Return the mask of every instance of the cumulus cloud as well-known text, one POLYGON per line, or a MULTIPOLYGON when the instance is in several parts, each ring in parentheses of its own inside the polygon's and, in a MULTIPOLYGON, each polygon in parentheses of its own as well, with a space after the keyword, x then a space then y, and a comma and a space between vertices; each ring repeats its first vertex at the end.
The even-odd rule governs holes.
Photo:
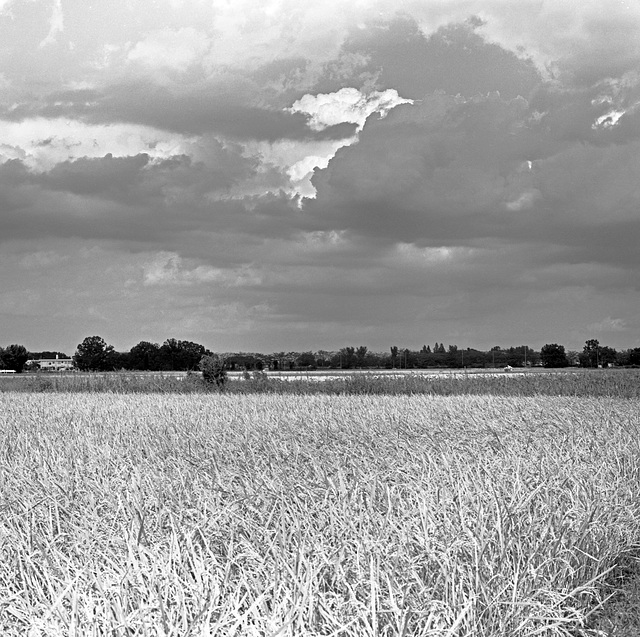
MULTIPOLYGON (((308 114, 310 128, 317 131, 323 131, 329 127, 347 123, 356 124, 356 133, 362 129, 367 118, 376 111, 381 117, 385 117, 391 109, 398 105, 413 102, 401 98, 393 88, 382 92, 375 91, 366 94, 355 88, 344 88, 332 94, 305 95, 297 101, 287 111, 308 114)), ((311 178, 315 169, 326 168, 330 160, 341 147, 355 142, 358 137, 354 135, 332 145, 325 155, 307 155, 289 167, 287 171, 294 185, 296 191, 306 197, 315 197, 315 191, 311 183, 311 178)))
POLYGON ((630 138, 626 144, 612 143, 605 135, 598 138, 589 125, 583 129, 591 143, 586 145, 560 130, 562 125, 551 112, 540 119, 533 117, 532 106, 523 99, 505 100, 496 95, 466 99, 435 94, 414 105, 398 106, 383 120, 368 120, 356 144, 341 150, 313 179, 318 198, 307 206, 313 222, 356 232, 385 242, 408 241, 431 244, 444 241, 471 242, 477 237, 492 236, 507 240, 526 241, 528 237, 575 247, 581 241, 584 251, 603 259, 602 238, 604 233, 620 247, 619 259, 630 258, 623 235, 637 223, 638 191, 630 174, 637 170, 638 142, 630 138))
POLYGON ((374 91, 368 94, 364 94, 356 88, 348 87, 331 94, 305 95, 294 103, 289 111, 310 114, 309 126, 313 129, 319 131, 331 126, 346 122, 357 124, 359 131, 366 120, 372 113, 378 112, 382 118, 393 108, 399 104, 412 103, 412 100, 404 99, 400 97, 395 89, 388 89, 382 92, 374 91))

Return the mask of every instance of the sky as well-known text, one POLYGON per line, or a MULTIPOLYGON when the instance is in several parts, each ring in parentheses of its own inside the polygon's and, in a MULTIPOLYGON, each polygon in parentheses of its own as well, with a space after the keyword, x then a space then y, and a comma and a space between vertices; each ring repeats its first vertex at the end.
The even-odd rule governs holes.
POLYGON ((98 335, 122 351, 141 341, 192 340, 216 351, 332 350, 360 344, 381 352, 393 345, 415 349, 438 342, 481 349, 526 344, 537 349, 549 342, 578 350, 591 337, 617 349, 640 347, 640 0, 185 0, 0 0, 0 347, 19 342, 32 351, 47 349, 72 353, 86 336, 98 335))

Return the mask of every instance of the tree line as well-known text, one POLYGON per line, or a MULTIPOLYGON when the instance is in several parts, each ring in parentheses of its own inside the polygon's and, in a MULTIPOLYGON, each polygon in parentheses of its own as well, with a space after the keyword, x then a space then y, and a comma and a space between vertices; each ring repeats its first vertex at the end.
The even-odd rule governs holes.
MULTIPOLYGON (((543 366, 549 368, 560 368, 569 366, 596 367, 623 366, 640 366, 640 348, 618 350, 601 344, 595 338, 586 341, 582 351, 566 351, 564 346, 554 343, 544 345, 539 352, 526 345, 505 348, 497 346, 485 351, 436 342, 433 346, 424 344, 420 350, 391 346, 387 352, 372 352, 365 346, 349 346, 333 351, 324 350, 296 352, 250 353, 242 352, 218 354, 224 361, 225 368, 230 371, 249 370, 356 369, 488 368, 543 366)), ((78 346, 72 358, 74 367, 81 371, 139 370, 144 371, 179 371, 198 370, 202 357, 214 355, 206 346, 197 343, 171 338, 160 344, 142 340, 128 351, 118 352, 99 335, 85 338, 78 346)), ((69 359, 64 353, 51 351, 29 352, 23 345, 13 344, 0 349, 0 369, 21 371, 35 371, 38 367, 37 360, 51 358, 69 359)))

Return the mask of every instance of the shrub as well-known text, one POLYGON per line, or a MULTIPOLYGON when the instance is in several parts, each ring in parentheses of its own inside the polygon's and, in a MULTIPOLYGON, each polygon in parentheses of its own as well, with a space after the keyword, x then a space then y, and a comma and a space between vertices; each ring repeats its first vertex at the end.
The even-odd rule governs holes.
POLYGON ((224 358, 216 355, 207 355, 200 358, 199 367, 202 372, 202 376, 205 383, 209 385, 215 384, 219 389, 224 389, 224 387, 228 377, 224 358))

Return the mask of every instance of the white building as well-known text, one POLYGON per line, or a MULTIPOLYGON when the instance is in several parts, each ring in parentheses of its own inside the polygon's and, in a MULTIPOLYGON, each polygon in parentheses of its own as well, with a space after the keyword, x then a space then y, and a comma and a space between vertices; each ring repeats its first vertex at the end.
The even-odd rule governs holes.
POLYGON ((36 359, 27 361, 26 366, 35 368, 44 371, 68 371, 74 368, 73 360, 71 358, 67 359, 61 359, 57 357, 54 359, 36 359))

